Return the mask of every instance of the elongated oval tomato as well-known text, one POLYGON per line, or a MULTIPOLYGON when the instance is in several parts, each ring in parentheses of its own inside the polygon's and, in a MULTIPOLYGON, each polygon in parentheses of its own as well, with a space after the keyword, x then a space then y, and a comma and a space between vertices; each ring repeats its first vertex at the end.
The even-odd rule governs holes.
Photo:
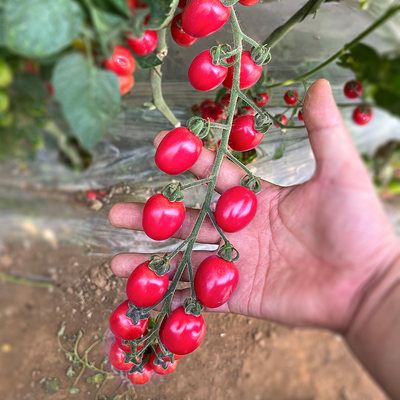
POLYGON ((120 347, 116 341, 115 339, 111 346, 109 354, 109 359, 111 363, 116 369, 125 371, 130 370, 133 366, 133 362, 131 362, 125 363, 125 354, 124 350, 120 347))
POLYGON ((168 198, 161 194, 156 194, 149 199, 146 203, 143 210, 142 226, 145 233, 153 240, 164 240, 172 236, 177 232, 182 225, 185 217, 185 207, 183 203, 179 202, 171 202, 168 198))
POLYGON ((182 28, 181 24, 181 20, 182 14, 180 13, 175 16, 171 23, 171 33, 172 37, 177 44, 184 47, 188 47, 194 44, 197 40, 198 39, 194 37, 187 34, 182 28))
POLYGON ((132 75, 136 68, 136 65, 134 57, 128 49, 121 45, 117 45, 114 50, 110 58, 104 61, 104 67, 107 69, 112 71, 121 76, 125 76, 132 75))
POLYGON ((167 362, 167 367, 165 370, 162 365, 156 364, 154 362, 156 358, 156 354, 154 352, 150 357, 150 358, 149 362, 150 366, 154 372, 160 375, 166 375, 171 373, 174 372, 178 364, 178 360, 175 360, 172 364, 170 361, 168 357, 163 358, 163 360, 167 362))
POLYGON ((202 140, 196 136, 186 128, 180 127, 172 130, 163 138, 156 151, 155 158, 156 165, 164 172, 171 175, 176 175, 184 172, 194 165, 199 157, 202 150, 202 140))
POLYGON ((135 268, 129 277, 127 282, 126 289, 127 297, 131 303, 138 307, 146 308, 155 305, 160 300, 167 290, 169 282, 168 274, 161 276, 159 276, 149 268, 149 261, 141 264, 135 268))
MULTIPOLYGON (((262 72, 262 66, 257 64, 252 60, 250 51, 243 51, 241 56, 240 79, 239 83, 240 89, 245 89, 250 87, 254 85, 258 81, 261 76, 262 72)), ((231 89, 233 80, 234 66, 228 67, 228 72, 226 78, 223 82, 223 85, 227 88, 231 89)), ((231 63, 234 59, 232 58, 227 60, 231 63)))
POLYGON ((172 312, 163 322, 160 329, 160 339, 164 346, 171 352, 178 355, 184 355, 193 352, 201 343, 205 335, 206 329, 206 325, 202 315, 198 316, 186 314, 184 308, 181 306, 172 312))
POLYGON ((143 371, 142 373, 138 372, 135 372, 131 374, 128 373, 127 376, 130 381, 135 384, 144 384, 148 382, 151 378, 153 372, 150 366, 149 362, 147 362, 143 367, 143 371))
POLYGON ((139 321, 137 325, 134 324, 131 319, 126 316, 126 312, 128 311, 129 307, 128 300, 126 300, 117 307, 113 312, 110 317, 110 328, 113 334, 125 340, 133 340, 139 338, 143 334, 147 327, 149 322, 149 318, 144 320, 139 321))
POLYGON ((218 65, 213 64, 211 55, 209 50, 205 50, 198 54, 193 60, 189 68, 188 75, 189 80, 193 87, 198 90, 203 91, 207 91, 212 90, 216 88, 223 82, 226 77, 228 73, 228 68, 218 65))
POLYGON ((182 16, 182 29, 188 34, 194 37, 199 38, 207 36, 219 30, 227 21, 230 15, 230 8, 223 5, 220 0, 190 0, 185 7, 182 16))
POLYGON ((196 295, 199 301, 205 306, 209 308, 216 308, 227 302, 236 288, 239 277, 238 269, 234 263, 225 260, 216 255, 209 257, 202 261, 197 270, 194 282, 196 295))
POLYGON ((226 232, 237 232, 246 227, 251 222, 255 215, 257 210, 257 197, 251 190, 242 186, 237 186, 229 189, 221 195, 216 205, 215 216, 216 221, 220 228, 226 232))
POLYGON ((138 55, 143 56, 147 55, 153 52, 157 48, 158 38, 157 31, 151 30, 146 30, 141 38, 136 38, 131 34, 127 34, 127 41, 129 46, 134 53, 138 55))
POLYGON ((264 136, 263 134, 257 131, 254 127, 254 115, 243 115, 234 119, 231 131, 229 138, 229 145, 233 150, 238 151, 247 151, 252 149, 256 147, 262 140, 264 136))

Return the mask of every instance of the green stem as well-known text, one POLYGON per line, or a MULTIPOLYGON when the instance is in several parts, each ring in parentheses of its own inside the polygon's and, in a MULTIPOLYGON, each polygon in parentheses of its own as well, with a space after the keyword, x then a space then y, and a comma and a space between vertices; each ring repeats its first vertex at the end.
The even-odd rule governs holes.
POLYGON ((205 184, 207 184, 210 182, 210 178, 205 178, 203 179, 194 181, 187 184, 181 186, 181 190, 184 190, 195 187, 205 184))
POLYGON ((321 5, 324 0, 310 0, 300 9, 287 21, 282 25, 273 31, 264 42, 270 49, 277 44, 287 33, 293 29, 296 24, 303 21, 306 17, 308 15, 316 12, 321 5))
POLYGON ((221 237, 224 241, 225 243, 228 242, 228 241, 224 233, 217 223, 214 216, 213 212, 210 211, 212 210, 208 210, 208 215, 213 224, 215 228, 218 232, 221 237))
MULTIPOLYGON (((150 82, 152 91, 153 101, 154 105, 165 118, 175 127, 179 127, 180 123, 167 105, 163 96, 162 87, 162 64, 150 69, 150 82)), ((167 55, 168 49, 166 43, 166 27, 158 31, 158 35, 157 56, 162 62, 167 55)))
POLYGON ((253 177, 253 175, 251 171, 242 163, 228 151, 225 152, 225 153, 228 159, 241 168, 249 177, 253 177))
POLYGON ((3 281, 11 283, 18 284, 24 286, 42 288, 52 289, 55 286, 52 284, 47 282, 35 281, 24 278, 17 277, 0 272, 0 280, 3 281))
POLYGON ((377 20, 372 24, 365 30, 357 36, 351 41, 343 46, 340 50, 330 57, 325 61, 316 67, 309 71, 295 78, 274 84, 266 87, 271 88, 291 85, 291 84, 302 81, 324 68, 333 62, 348 51, 377 28, 389 19, 399 11, 400 11, 400 6, 395 6, 397 7, 392 7, 377 20))

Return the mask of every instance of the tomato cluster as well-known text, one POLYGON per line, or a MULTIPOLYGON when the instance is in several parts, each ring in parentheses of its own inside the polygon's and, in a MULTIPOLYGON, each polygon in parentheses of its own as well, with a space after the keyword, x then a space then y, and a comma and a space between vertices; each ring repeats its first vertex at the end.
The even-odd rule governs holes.
MULTIPOLYGON (((366 125, 371 121, 373 114, 372 108, 368 104, 364 104, 356 107, 353 112, 352 117, 353 121, 358 125, 366 125)), ((344 95, 348 98, 352 100, 357 99, 362 99, 363 90, 363 86, 359 81, 355 80, 350 80, 345 84, 344 89, 344 95)))

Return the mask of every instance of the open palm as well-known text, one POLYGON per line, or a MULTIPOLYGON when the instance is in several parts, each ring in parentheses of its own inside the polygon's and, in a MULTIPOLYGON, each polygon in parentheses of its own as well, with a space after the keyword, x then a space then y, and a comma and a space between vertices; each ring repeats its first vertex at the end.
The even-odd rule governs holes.
MULTIPOLYGON (((357 153, 334 101, 327 81, 319 80, 309 90, 304 103, 303 114, 316 160, 316 171, 313 178, 305 184, 284 188, 262 181, 263 190, 258 194, 258 209, 255 219, 241 232, 226 235, 241 255, 237 263, 240 274, 238 287, 228 303, 215 311, 237 313, 269 319, 292 325, 320 326, 345 332, 353 314, 371 284, 381 276, 398 255, 398 243, 371 184, 368 174, 357 153)), ((110 221, 114 226, 130 229, 141 229, 141 216, 143 205, 136 203, 122 203, 114 206, 110 212, 110 221)), ((244 174, 241 169, 226 159, 221 168, 216 189, 221 193, 231 187, 239 184, 244 174)), ((113 258, 112 267, 117 276, 127 277, 136 266, 148 259, 149 255, 137 254, 120 254, 113 258)), ((204 148, 201 156, 191 171, 200 178, 207 177, 211 171, 215 154, 204 148)), ((204 243, 220 243, 220 238, 210 221, 206 219, 197 240, 204 243)), ((184 238, 190 233, 198 212, 189 209, 184 224, 175 237, 184 238)), ((192 254, 192 261, 194 268, 212 252, 199 251, 192 254)), ((188 290, 176 292, 175 302, 180 303, 189 295, 188 290)), ((171 277, 179 260, 178 255, 172 264, 171 277)), ((165 133, 160 133, 155 141, 157 145, 165 133)))

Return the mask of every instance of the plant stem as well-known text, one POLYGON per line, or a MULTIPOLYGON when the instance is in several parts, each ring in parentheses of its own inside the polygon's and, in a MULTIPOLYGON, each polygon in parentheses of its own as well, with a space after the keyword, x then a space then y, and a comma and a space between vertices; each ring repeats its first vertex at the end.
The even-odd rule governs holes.
POLYGON ((50 289, 54 288, 54 285, 51 283, 38 281, 30 280, 25 278, 17 277, 0 272, 0 280, 3 281, 21 285, 31 287, 45 288, 50 289))
POLYGON ((303 21, 306 17, 308 15, 316 12, 324 0, 310 0, 300 9, 287 21, 282 25, 273 31, 264 42, 270 49, 277 44, 289 31, 293 29, 296 24, 303 21))
POLYGON ((297 77, 292 79, 267 86, 267 90, 268 89, 276 87, 287 86, 297 82, 303 81, 315 73, 324 68, 331 63, 344 54, 377 28, 389 19, 399 11, 400 11, 400 6, 391 7, 391 8, 365 30, 357 36, 351 41, 343 46, 340 50, 330 57, 325 61, 316 67, 309 71, 297 77))
MULTIPOLYGON (((155 67, 151 68, 150 73, 150 82, 152 91, 153 101, 155 106, 164 117, 175 127, 179 127, 180 123, 170 109, 166 103, 162 91, 162 64, 155 67)), ((157 52, 157 56, 162 62, 167 55, 168 49, 166 43, 166 27, 158 31, 158 43, 156 51, 157 52)))
POLYGON ((181 190, 184 190, 195 187, 205 184, 209 183, 210 182, 210 178, 205 178, 203 179, 191 182, 187 184, 181 186, 181 190))

